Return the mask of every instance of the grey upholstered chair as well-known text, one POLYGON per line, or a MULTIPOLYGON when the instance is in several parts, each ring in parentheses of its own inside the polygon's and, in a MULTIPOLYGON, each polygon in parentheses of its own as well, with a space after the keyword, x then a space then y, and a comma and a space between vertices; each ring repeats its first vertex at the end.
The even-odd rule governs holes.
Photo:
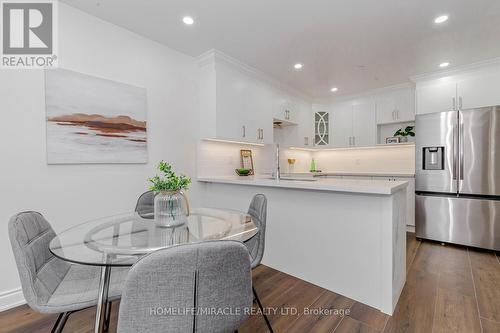
POLYGON ((243 244, 235 241, 213 241, 201 243, 175 246, 157 251, 142 258, 132 267, 126 281, 119 311, 118 333, 137 333, 141 332, 156 333, 173 332, 177 333, 192 332, 233 332, 242 324, 252 306, 251 273, 250 262, 247 250, 243 244), (210 309, 225 310, 225 314, 215 313, 210 309))
MULTIPOLYGON (((256 235, 244 243, 248 250, 252 259, 251 267, 254 268, 260 265, 264 253, 265 243, 265 237, 267 214, 267 198, 262 194, 258 194, 253 197, 247 213, 251 215, 254 222, 259 230, 256 235)), ((255 299, 263 315, 269 330, 273 332, 272 327, 266 315, 257 293, 254 287, 252 287, 255 299)))
POLYGON ((135 211, 139 213, 139 215, 140 215, 147 218, 153 218, 154 208, 154 201, 155 193, 152 191, 148 191, 141 194, 141 195, 138 199, 136 204, 135 211))
MULTIPOLYGON (((23 293, 26 301, 33 310, 43 313, 60 313, 60 314, 51 332, 61 332, 70 314, 76 311, 96 305, 100 275, 100 268, 96 267, 72 264, 56 257, 49 251, 49 243, 55 237, 55 233, 48 221, 38 212, 23 212, 13 216, 10 220, 8 226, 10 239, 21 282, 23 293)), ((119 297, 128 269, 112 269, 109 293, 109 301, 119 297)), ((109 324, 110 303, 107 304, 106 324, 109 324)))

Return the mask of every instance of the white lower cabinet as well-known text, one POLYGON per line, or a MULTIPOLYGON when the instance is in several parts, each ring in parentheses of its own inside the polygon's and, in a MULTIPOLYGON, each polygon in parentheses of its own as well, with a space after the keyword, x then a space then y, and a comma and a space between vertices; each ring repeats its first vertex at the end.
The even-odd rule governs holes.
POLYGON ((404 181, 408 182, 407 193, 407 211, 406 224, 410 226, 415 226, 415 180, 413 177, 381 176, 369 176, 347 175, 330 175, 326 176, 321 176, 330 179, 340 179, 338 178, 347 179, 372 180, 377 180, 400 181, 404 181))
POLYGON ((411 226, 415 226, 415 179, 408 177, 374 177, 374 179, 386 180, 393 181, 404 181, 408 182, 407 193, 407 213, 406 224, 411 226))

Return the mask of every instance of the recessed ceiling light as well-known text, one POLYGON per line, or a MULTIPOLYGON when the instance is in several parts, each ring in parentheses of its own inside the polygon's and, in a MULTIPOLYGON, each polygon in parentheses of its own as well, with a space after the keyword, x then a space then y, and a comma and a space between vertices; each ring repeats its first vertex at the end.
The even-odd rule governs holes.
POLYGON ((337 87, 334 87, 330 89, 331 92, 335 92, 339 90, 338 89, 337 87))
POLYGON ((436 24, 440 24, 443 23, 449 19, 448 15, 443 15, 436 17, 434 21, 436 24))
POLYGON ((439 67, 444 68, 449 66, 449 62, 444 62, 440 64, 439 67))
POLYGON ((193 18, 189 16, 184 16, 186 17, 183 17, 182 21, 187 25, 192 25, 194 23, 194 19, 193 18))
POLYGON ((296 63, 294 66, 295 69, 297 70, 301 70, 303 68, 303 64, 299 63, 296 63))

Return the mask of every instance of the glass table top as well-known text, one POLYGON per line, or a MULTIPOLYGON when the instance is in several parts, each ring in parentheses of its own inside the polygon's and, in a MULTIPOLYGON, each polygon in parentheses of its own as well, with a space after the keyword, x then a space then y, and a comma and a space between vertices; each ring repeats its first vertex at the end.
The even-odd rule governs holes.
POLYGON ((73 227, 58 234, 50 243, 50 251, 56 256, 64 260, 81 264, 101 266, 131 266, 142 256, 156 250, 176 245, 201 242, 212 240, 234 240, 242 242, 251 238, 259 231, 249 214, 235 211, 206 208, 200 208, 192 211, 187 221, 184 225, 173 227, 159 227, 155 225, 153 213, 144 214, 135 212, 106 217, 90 221, 73 227))

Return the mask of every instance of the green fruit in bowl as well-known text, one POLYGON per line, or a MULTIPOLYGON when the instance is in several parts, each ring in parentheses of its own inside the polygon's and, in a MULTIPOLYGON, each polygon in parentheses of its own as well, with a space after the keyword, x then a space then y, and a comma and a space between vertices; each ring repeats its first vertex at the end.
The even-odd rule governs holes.
POLYGON ((237 169, 238 173, 242 175, 247 175, 249 174, 251 170, 246 168, 239 168, 241 169, 237 169))

